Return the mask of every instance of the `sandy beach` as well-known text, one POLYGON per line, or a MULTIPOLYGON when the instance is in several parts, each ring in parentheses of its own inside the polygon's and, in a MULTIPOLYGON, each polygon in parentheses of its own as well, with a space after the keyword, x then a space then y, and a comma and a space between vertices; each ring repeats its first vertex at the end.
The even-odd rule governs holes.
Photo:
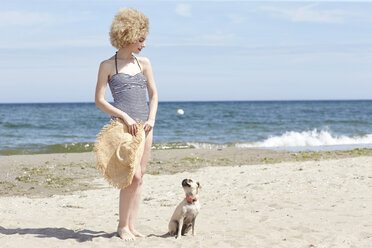
POLYGON ((279 152, 263 150, 218 149, 214 150, 191 149, 187 150, 163 150, 153 151, 151 162, 144 178, 144 189, 137 226, 139 230, 149 236, 129 243, 124 243, 115 234, 118 217, 118 191, 107 184, 96 169, 92 153, 3 156, 0 160, 0 239, 1 247, 78 247, 263 247, 371 247, 372 239, 372 161, 371 150, 361 149, 350 151, 316 152, 279 152), (185 177, 199 181, 203 188, 200 193, 201 212, 196 221, 196 236, 187 235, 178 240, 166 235, 168 222, 176 206, 184 197, 181 182, 185 177))

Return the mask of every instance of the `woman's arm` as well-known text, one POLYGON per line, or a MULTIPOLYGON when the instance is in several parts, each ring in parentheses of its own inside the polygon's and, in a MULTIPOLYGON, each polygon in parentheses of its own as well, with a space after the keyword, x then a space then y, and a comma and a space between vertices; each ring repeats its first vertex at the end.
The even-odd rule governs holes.
POLYGON ((158 94, 154 78, 150 61, 148 58, 143 57, 142 59, 141 57, 141 61, 143 65, 143 72, 145 76, 147 79, 147 86, 149 98, 150 105, 150 109, 148 119, 145 124, 144 127, 145 131, 147 132, 151 131, 154 126, 158 104, 158 94))
POLYGON ((106 92, 108 79, 110 75, 110 69, 111 67, 108 61, 102 61, 99 68, 95 96, 95 102, 96 106, 108 114, 122 119, 126 124, 128 126, 128 130, 132 135, 136 135, 137 130, 137 126, 135 121, 128 115, 124 112, 117 108, 113 106, 105 100, 105 96, 106 92))

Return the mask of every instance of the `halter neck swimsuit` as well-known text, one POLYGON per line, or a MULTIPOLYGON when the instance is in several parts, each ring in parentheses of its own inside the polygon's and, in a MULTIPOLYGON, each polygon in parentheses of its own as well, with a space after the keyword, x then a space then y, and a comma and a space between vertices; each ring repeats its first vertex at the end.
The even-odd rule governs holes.
POLYGON ((125 73, 119 73, 117 67, 117 51, 115 57, 115 63, 116 73, 110 78, 108 82, 114 101, 114 106, 119 109, 126 113, 133 119, 136 121, 140 121, 144 122, 147 121, 148 115, 148 108, 146 92, 147 86, 147 80, 143 73, 140 65, 136 57, 134 57, 141 71, 134 75, 132 75, 125 73))

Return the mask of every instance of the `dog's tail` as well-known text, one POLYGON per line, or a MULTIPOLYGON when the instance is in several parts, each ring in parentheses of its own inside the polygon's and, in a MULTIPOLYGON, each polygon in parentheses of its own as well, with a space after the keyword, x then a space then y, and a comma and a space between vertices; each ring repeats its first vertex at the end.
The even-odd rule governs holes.
POLYGON ((169 232, 166 233, 162 235, 154 234, 150 234, 146 237, 154 237, 167 238, 172 236, 169 234, 169 232))

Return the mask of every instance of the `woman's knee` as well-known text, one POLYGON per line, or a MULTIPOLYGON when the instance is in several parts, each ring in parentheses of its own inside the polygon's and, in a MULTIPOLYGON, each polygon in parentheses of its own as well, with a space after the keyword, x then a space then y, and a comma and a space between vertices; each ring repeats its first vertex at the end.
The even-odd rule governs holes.
POLYGON ((142 178, 146 171, 147 164, 150 158, 152 142, 152 130, 151 132, 146 139, 146 141, 143 154, 142 157, 140 165, 141 166, 141 170, 142 178))
POLYGON ((143 175, 141 171, 138 173, 136 173, 133 177, 132 181, 132 185, 137 186, 141 186, 143 182, 143 175))
POLYGON ((144 150, 140 164, 140 169, 139 167, 135 174, 132 181, 132 185, 141 186, 143 182, 143 177, 146 170, 147 164, 150 154, 152 142, 152 130, 151 133, 151 139, 147 139, 149 138, 147 137, 145 145, 144 150))
POLYGON ((147 163, 143 164, 141 162, 141 177, 143 177, 143 175, 144 175, 146 171, 147 163))

